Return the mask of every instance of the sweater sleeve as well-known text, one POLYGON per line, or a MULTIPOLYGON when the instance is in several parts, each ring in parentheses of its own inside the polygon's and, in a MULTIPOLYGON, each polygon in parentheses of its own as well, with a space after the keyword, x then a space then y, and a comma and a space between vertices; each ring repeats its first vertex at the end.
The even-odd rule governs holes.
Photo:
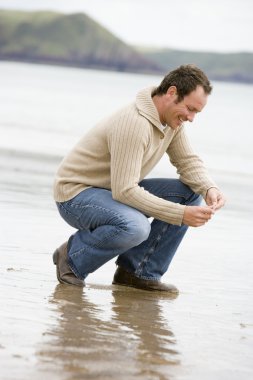
POLYGON ((142 163, 144 153, 148 146, 150 138, 150 127, 144 118, 142 122, 138 117, 128 114, 120 117, 111 128, 108 138, 108 144, 111 157, 111 183, 112 195, 114 199, 139 210, 148 216, 173 224, 181 225, 184 211, 184 206, 171 202, 165 200, 150 193, 143 188, 139 186, 142 163))
POLYGON ((169 156, 171 163, 177 168, 177 172, 180 176, 180 180, 191 188, 195 193, 200 194, 205 198, 207 190, 212 187, 219 188, 215 183, 210 177, 207 170, 204 165, 202 160, 194 153, 187 136, 183 125, 176 134, 168 148, 167 153, 169 156))

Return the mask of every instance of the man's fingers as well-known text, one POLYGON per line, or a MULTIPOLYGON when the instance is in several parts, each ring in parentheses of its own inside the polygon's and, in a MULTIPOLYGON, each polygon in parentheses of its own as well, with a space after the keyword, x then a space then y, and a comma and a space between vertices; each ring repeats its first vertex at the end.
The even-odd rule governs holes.
POLYGON ((209 207, 204 207, 200 208, 200 211, 198 217, 198 222, 203 223, 203 224, 210 220, 213 214, 214 214, 214 210, 209 207))
POLYGON ((210 207, 204 207, 200 209, 202 210, 200 210, 202 214, 207 215, 208 215, 212 216, 215 212, 213 207, 209 206, 210 207))
POLYGON ((195 227, 199 227, 204 225, 209 221, 207 220, 199 220, 195 222, 196 223, 192 225, 195 227))
POLYGON ((225 199, 224 198, 220 198, 216 203, 215 201, 215 210, 219 210, 220 208, 224 206, 225 202, 225 199))
POLYGON ((223 197, 221 197, 218 199, 217 208, 220 208, 224 206, 226 201, 225 202, 225 198, 223 197))

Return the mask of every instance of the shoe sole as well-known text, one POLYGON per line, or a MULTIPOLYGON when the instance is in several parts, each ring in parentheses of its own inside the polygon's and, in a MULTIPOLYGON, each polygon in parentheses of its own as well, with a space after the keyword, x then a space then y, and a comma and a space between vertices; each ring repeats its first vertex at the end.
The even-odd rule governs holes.
POLYGON ((137 285, 132 284, 122 283, 114 281, 112 283, 113 285, 117 285, 122 286, 129 287, 141 290, 153 292, 168 293, 176 295, 179 294, 179 291, 177 290, 155 289, 156 288, 141 287, 137 285))

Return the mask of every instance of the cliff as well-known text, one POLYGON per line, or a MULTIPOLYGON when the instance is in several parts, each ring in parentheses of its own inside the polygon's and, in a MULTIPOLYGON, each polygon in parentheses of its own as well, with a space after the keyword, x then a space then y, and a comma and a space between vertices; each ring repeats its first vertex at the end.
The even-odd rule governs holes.
POLYGON ((151 61, 116 37, 85 14, 72 14, 68 15, 52 12, 29 12, 7 11, 0 11, 0 59, 68 65, 97 68, 120 71, 126 71, 150 73, 161 72, 161 68, 155 63, 151 61))
POLYGON ((0 11, 0 60, 21 61, 42 63, 100 69, 141 73, 149 73, 163 75, 181 64, 194 63, 204 70, 211 80, 234 81, 248 83, 253 83, 253 54, 244 52, 240 53, 226 53, 196 52, 165 49, 153 49, 135 48, 126 44, 88 16, 84 14, 64 14, 53 12, 0 11))

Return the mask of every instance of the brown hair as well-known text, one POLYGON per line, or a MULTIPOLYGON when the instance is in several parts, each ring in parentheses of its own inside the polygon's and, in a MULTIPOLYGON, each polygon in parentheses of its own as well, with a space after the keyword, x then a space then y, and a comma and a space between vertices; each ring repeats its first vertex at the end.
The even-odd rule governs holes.
POLYGON ((159 86, 153 91, 152 96, 158 95, 162 95, 166 93, 169 87, 174 86, 177 88, 178 102, 182 100, 187 95, 194 91, 198 85, 204 88, 205 93, 209 95, 212 91, 212 87, 207 77, 203 71, 196 66, 192 64, 182 65, 176 69, 168 73, 163 79, 159 86))

